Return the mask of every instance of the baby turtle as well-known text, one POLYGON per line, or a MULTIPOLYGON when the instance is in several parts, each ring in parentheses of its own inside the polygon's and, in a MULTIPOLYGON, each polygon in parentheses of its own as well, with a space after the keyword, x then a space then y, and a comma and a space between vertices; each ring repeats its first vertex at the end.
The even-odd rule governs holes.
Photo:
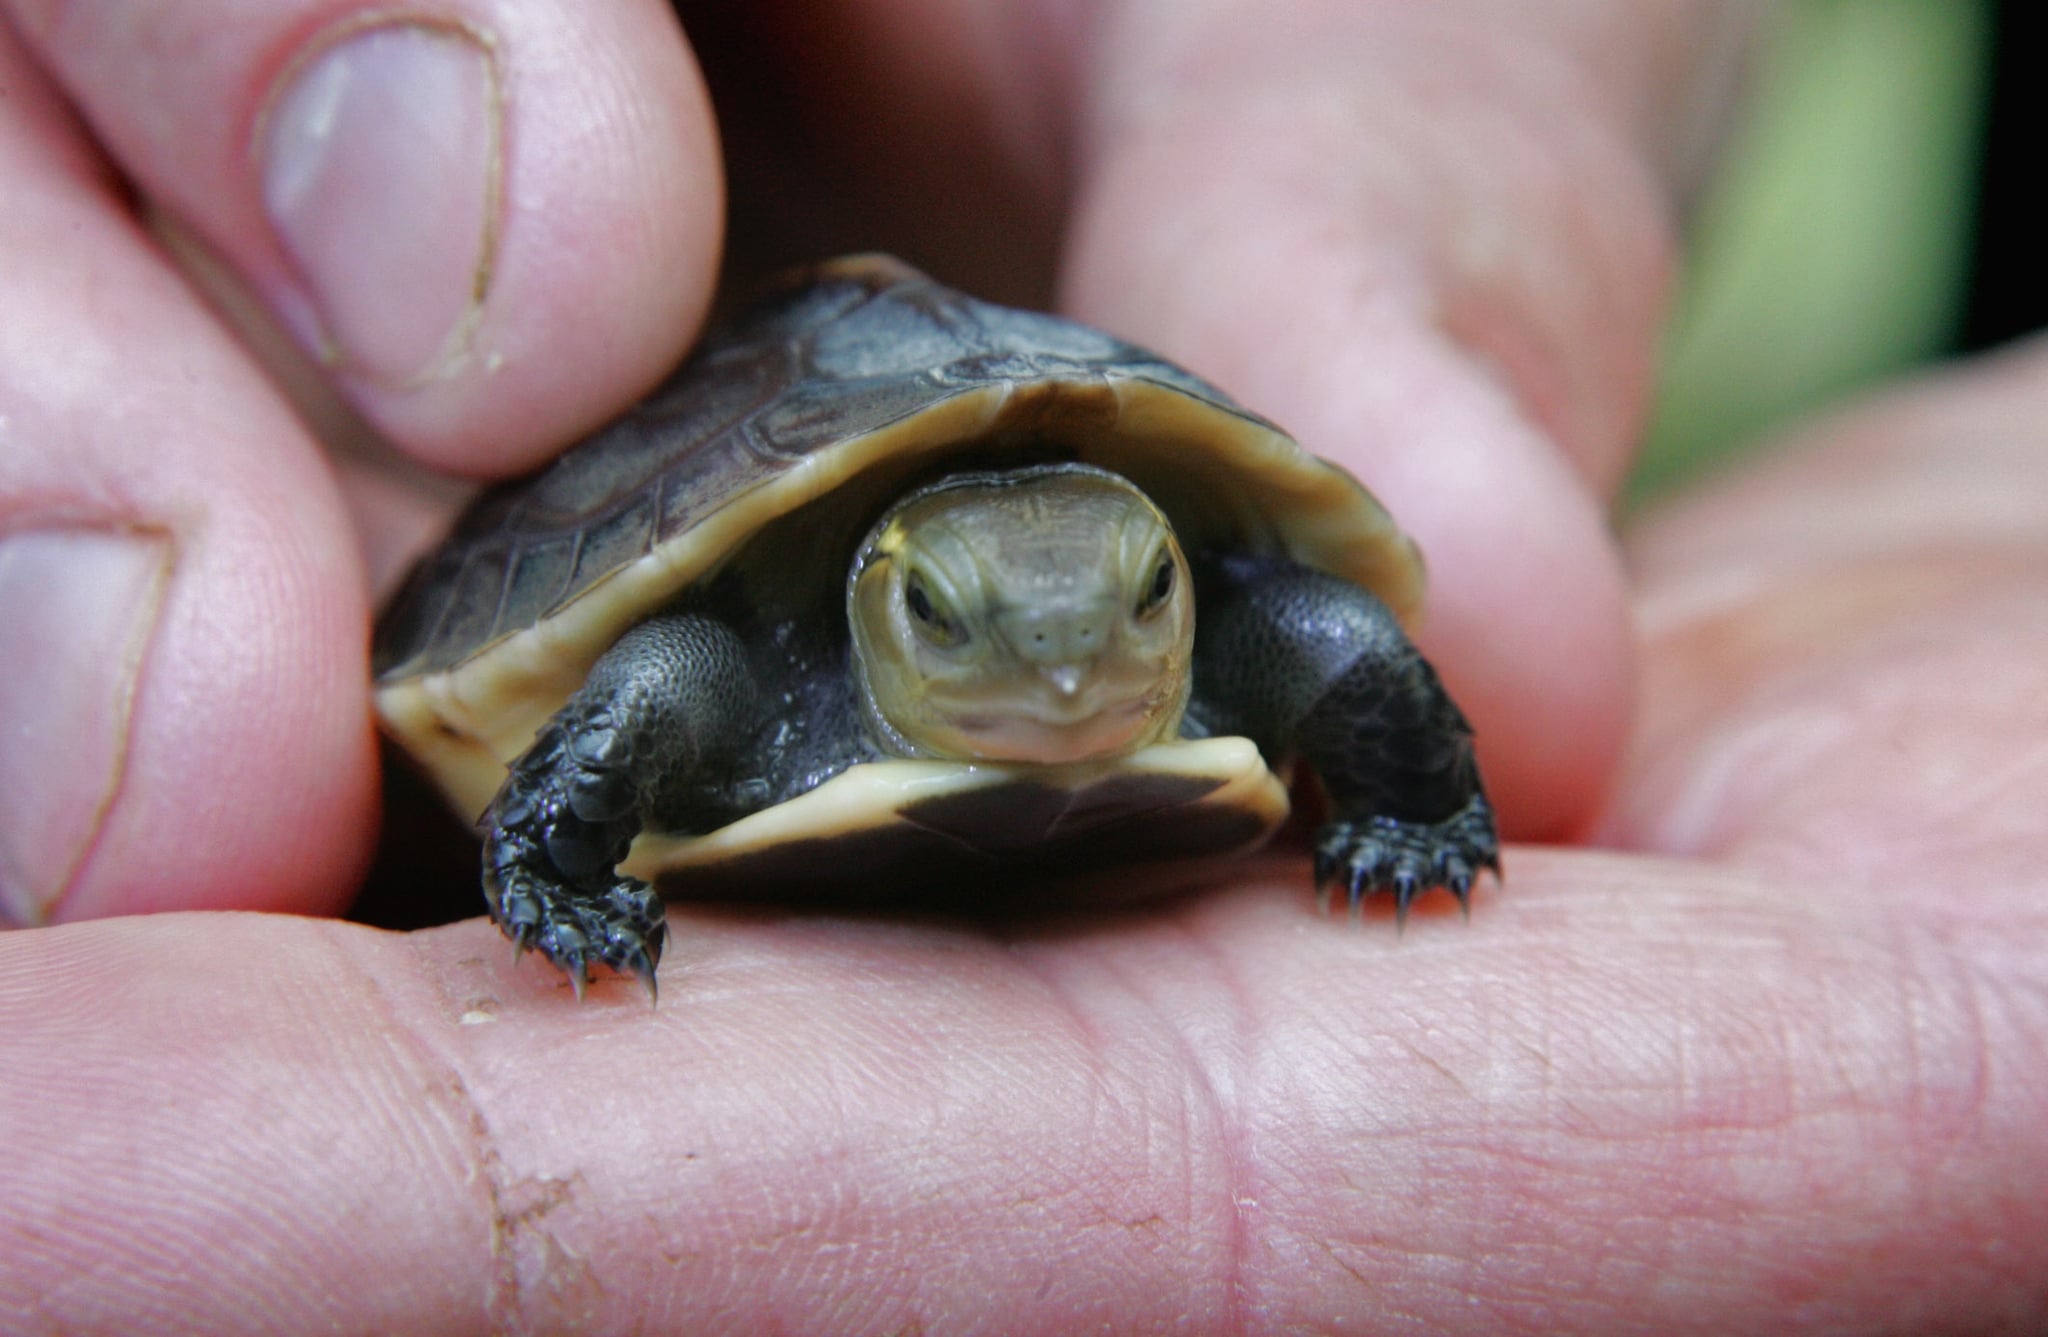
POLYGON ((1093 895, 1129 891, 1129 866, 1186 863, 1257 846, 1289 811, 1284 776, 1297 760, 1315 772, 1330 808, 1314 844, 1318 891, 1393 892, 1398 912, 1431 886, 1466 897, 1478 869, 1498 869, 1496 832, 1465 719, 1401 629, 1421 601, 1423 572, 1416 550, 1361 485, 1188 372, 1093 328, 970 299, 887 257, 853 257, 816 266, 716 333, 651 397, 531 478, 486 492, 402 588, 376 633, 377 707, 384 723, 465 814, 482 814, 484 892, 494 919, 519 947, 536 949, 581 988, 594 959, 652 982, 666 936, 661 895, 839 894, 866 902, 922 895, 964 909, 1037 898, 1048 883, 1097 872, 1093 895))

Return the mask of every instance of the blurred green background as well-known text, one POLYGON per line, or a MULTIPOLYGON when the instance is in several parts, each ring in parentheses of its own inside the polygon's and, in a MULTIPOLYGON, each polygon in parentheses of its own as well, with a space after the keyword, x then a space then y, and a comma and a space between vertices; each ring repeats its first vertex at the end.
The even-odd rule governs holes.
POLYGON ((1687 279, 1670 329, 1656 419, 1630 494, 1639 501, 1703 469, 1792 416, 1956 346, 1965 307, 1996 13, 1992 0, 1785 0, 1775 8, 1752 70, 1745 111, 1719 173, 1690 224, 1687 279))

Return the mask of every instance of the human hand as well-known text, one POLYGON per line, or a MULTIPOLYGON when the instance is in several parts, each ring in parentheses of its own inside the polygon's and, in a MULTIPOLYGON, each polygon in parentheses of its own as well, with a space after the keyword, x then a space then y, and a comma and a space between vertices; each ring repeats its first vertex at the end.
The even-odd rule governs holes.
POLYGON ((1645 645, 1645 729, 1602 833, 1616 851, 1512 850, 1507 890, 1481 893, 1468 925, 1431 897, 1397 938, 1382 906, 1362 928, 1312 914, 1299 855, 1255 860, 1226 888, 1138 912, 1025 925, 679 908, 660 1009, 630 979, 599 980, 579 1007, 554 971, 507 966, 503 942, 478 920, 407 936, 283 916, 161 915, 0 937, 0 1146, 0 1327, 290 1330, 1094 1330, 2033 1331, 2048 1319, 2048 995, 2041 794, 2048 791, 2048 601, 2042 597, 2048 346, 2035 346, 1823 424, 1795 447, 1646 521, 1629 536, 1645 645))
MULTIPOLYGON (((1000 34, 953 5, 862 28, 871 62, 842 61, 845 44, 749 28, 725 52, 758 82, 817 89, 795 139, 840 160, 874 146, 852 177, 883 184, 851 217, 816 213, 802 255, 923 225, 931 254, 961 256, 951 276, 989 293, 1059 282, 1067 308, 1176 355, 1366 476, 1424 542, 1437 577, 1426 641, 1481 727, 1489 775, 1513 830, 1553 835, 1583 827, 1608 779, 1628 697, 1620 590, 1597 501, 1619 471, 1646 376, 1665 242, 1661 201, 1635 128, 1655 103, 1676 37, 1610 18, 1555 32, 1521 30, 1512 15, 1376 18, 1368 31, 1307 5, 1236 28, 1224 6, 1183 27, 1130 6, 1122 30, 1090 33, 1085 74, 1073 60, 1020 87, 987 58, 1000 34), (910 131, 967 126, 951 163, 996 161, 1009 193, 963 189, 910 131), (1049 124, 1074 173, 1072 200, 1045 185, 1043 144, 1006 160, 989 147, 1049 124), (906 38, 968 55, 915 68, 980 72, 955 84, 912 81, 906 38), (980 283, 968 259, 1016 237, 1027 259, 980 283), (874 75, 866 88, 802 78, 857 66, 874 75)), ((351 523, 374 576, 406 545, 390 507, 418 501, 349 461, 337 488, 297 427, 127 225, 55 102, 17 101, 20 163, 4 254, 71 259, 23 278, 31 319, 10 323, 8 413, 9 533, 43 535, 52 516, 129 542, 128 603, 159 607, 128 716, 106 714, 119 779, 57 911, 61 918, 176 905, 330 906, 353 884, 371 800, 359 646, 367 581, 350 553, 351 523), (119 322, 80 294, 119 291, 119 322)), ((396 287, 365 281, 361 255, 323 252, 326 217, 292 259, 337 305, 347 367, 336 377, 389 438, 431 463, 494 472, 534 460, 669 362, 708 293, 718 193, 689 65, 648 8, 543 16, 504 5, 479 18, 507 72, 504 225, 467 353, 449 362, 437 341, 467 307, 422 282, 428 319, 385 323, 396 287)), ((306 331, 304 301, 268 287, 293 267, 268 229, 248 150, 270 82, 345 6, 263 7, 228 17, 187 5, 149 23, 108 24, 137 9, 20 5, 15 18, 124 168, 306 331)), ((106 945, 143 935, 166 962, 125 987, 175 1016, 209 999, 180 953, 232 951, 233 928, 211 919, 197 932, 166 920, 108 926, 106 945)), ((252 1007, 307 993, 291 923, 265 920, 242 982, 252 1007)), ((65 819, 16 750, 5 793, 50 803, 48 830, 65 819)), ((824 965, 813 1007, 846 979, 794 944, 788 967, 824 965)), ((34 718, 52 679, 7 676, 34 718)), ((127 655, 134 623, 115 618, 102 649, 127 655)), ((525 1081, 553 1080, 537 1036, 525 1081)), ((788 259, 749 230, 750 260, 788 259)), ((370 1146, 336 1164, 379 1164, 370 1146)), ((1033 52, 1061 51, 1056 24, 1033 52)))

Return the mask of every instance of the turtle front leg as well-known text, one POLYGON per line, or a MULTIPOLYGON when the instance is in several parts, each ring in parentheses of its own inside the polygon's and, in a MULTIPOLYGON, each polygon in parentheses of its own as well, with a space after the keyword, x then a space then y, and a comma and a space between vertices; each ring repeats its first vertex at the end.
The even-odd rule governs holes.
POLYGON ((1271 757, 1298 756, 1316 771, 1332 802, 1331 818, 1316 835, 1315 873, 1319 894, 1341 882, 1354 909, 1366 894, 1391 890, 1401 920, 1415 897, 1432 887, 1448 887, 1464 905, 1479 869, 1499 870, 1496 823, 1478 772, 1469 724, 1388 609, 1370 593, 1340 578, 1283 559, 1233 556, 1209 563, 1203 573, 1192 715, 1212 733, 1243 733, 1271 757))
POLYGON ((659 800, 730 760, 746 738, 757 692, 740 639, 722 623, 699 614, 657 614, 631 630, 598 660, 585 684, 510 767, 508 778, 484 816, 483 886, 492 917, 520 949, 534 949, 567 974, 580 996, 593 960, 636 975, 652 990, 667 930, 662 902, 651 885, 615 871, 659 800))

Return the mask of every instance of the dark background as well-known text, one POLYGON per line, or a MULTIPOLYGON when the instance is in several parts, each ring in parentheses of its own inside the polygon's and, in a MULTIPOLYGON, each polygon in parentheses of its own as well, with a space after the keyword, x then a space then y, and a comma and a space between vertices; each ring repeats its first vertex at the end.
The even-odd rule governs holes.
POLYGON ((2048 205, 2043 204, 2043 188, 2048 185, 2048 145, 2042 134, 2048 126, 2048 72, 2042 62, 2048 30, 2048 7, 2039 0, 2001 0, 1996 5, 1988 116, 1980 166, 1980 188, 1969 290, 1958 345, 1961 350, 1980 349, 2048 325, 2048 285, 2043 282, 2042 247, 2048 240, 2048 205))

